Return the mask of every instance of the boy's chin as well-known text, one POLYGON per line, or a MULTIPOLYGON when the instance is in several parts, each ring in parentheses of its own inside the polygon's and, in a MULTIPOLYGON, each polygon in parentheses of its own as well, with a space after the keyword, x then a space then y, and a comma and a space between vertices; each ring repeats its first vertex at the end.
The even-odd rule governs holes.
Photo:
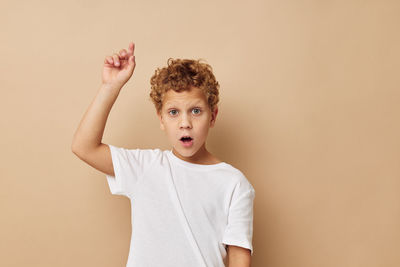
POLYGON ((174 152, 178 154, 183 157, 188 158, 195 156, 199 151, 198 147, 197 149, 192 147, 190 148, 178 148, 174 147, 174 152))
POLYGON ((174 148, 174 152, 178 154, 183 157, 189 157, 187 158, 191 157, 196 154, 197 151, 195 151, 191 149, 174 148))

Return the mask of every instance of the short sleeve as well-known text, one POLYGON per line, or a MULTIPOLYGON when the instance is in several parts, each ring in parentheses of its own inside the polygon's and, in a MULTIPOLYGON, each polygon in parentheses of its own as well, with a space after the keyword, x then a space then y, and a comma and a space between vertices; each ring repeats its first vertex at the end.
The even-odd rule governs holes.
POLYGON ((222 243, 228 245, 232 245, 239 246, 245 248, 250 249, 252 256, 253 254, 252 240, 253 232, 253 204, 255 196, 255 190, 247 180, 245 181, 240 181, 236 186, 232 198, 229 210, 228 217, 228 222, 223 236, 222 243))
POLYGON ((110 149, 114 171, 115 176, 107 175, 106 176, 110 191, 114 195, 120 195, 132 198, 134 194, 134 190, 137 183, 142 177, 147 168, 153 163, 160 149, 129 149, 118 147, 112 145, 108 145, 110 149))

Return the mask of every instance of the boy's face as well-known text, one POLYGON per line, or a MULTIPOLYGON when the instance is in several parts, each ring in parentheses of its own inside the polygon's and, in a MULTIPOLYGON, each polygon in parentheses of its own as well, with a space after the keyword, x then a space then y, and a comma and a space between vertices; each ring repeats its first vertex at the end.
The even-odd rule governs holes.
POLYGON ((157 114, 160 121, 160 127, 166 134, 170 142, 173 147, 173 151, 175 155, 183 160, 201 162, 208 154, 205 147, 205 143, 208 135, 209 128, 214 126, 216 117, 218 111, 217 107, 212 113, 205 95, 199 88, 192 87, 190 91, 175 92, 174 90, 169 90, 164 94, 161 111, 157 114), (188 141, 183 141, 181 137, 190 137, 188 141))

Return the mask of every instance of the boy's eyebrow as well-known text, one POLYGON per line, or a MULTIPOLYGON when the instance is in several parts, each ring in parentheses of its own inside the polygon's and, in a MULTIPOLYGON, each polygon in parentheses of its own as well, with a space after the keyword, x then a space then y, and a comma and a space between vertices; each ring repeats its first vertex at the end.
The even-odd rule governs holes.
MULTIPOLYGON (((173 106, 177 104, 179 104, 173 101, 169 101, 165 103, 165 105, 166 107, 173 106)), ((203 104, 202 103, 202 101, 200 100, 198 100, 194 102, 189 105, 190 106, 194 106, 203 104)))

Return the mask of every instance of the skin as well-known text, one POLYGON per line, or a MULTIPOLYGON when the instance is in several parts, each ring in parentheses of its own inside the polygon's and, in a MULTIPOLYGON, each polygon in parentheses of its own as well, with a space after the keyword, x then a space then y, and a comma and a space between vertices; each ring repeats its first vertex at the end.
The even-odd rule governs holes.
POLYGON ((160 123, 160 127, 165 133, 172 147, 172 152, 179 158, 186 161, 197 164, 214 164, 222 162, 209 152, 206 147, 206 141, 208 134, 210 128, 214 127, 218 111, 216 106, 212 112, 209 106, 205 94, 198 88, 192 86, 190 90, 179 92, 169 90, 164 94, 161 111, 157 113, 160 123), (193 139, 193 145, 190 147, 184 147, 180 139, 184 135, 190 135, 193 139))
POLYGON ((103 70, 102 75, 102 86, 107 87, 118 90, 129 80, 133 73, 136 65, 134 53, 135 45, 132 41, 130 44, 129 42, 128 50, 124 49, 120 49, 119 53, 115 53, 111 56, 106 56, 104 62, 103 70))
POLYGON ((228 245, 227 252, 227 256, 228 260, 227 263, 227 267, 250 267, 251 265, 251 254, 250 250, 242 247, 232 245, 228 245))

